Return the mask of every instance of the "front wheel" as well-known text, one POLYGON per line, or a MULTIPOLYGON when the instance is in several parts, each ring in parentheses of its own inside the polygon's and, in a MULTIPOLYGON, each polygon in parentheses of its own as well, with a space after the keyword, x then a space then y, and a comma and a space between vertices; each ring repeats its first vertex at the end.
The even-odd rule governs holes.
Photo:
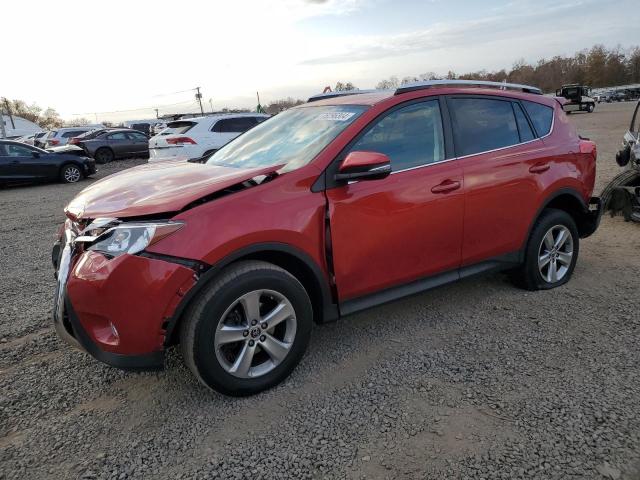
POLYGON ((310 338, 313 313, 310 300, 304 288, 297 279, 284 270, 270 263, 259 261, 243 261, 228 267, 204 292, 188 313, 181 327, 180 339, 183 356, 187 365, 204 385, 227 395, 241 396, 254 394, 278 384, 290 374, 303 356, 310 338))
POLYGON ((60 173, 60 178, 63 183, 76 183, 82 179, 82 173, 79 167, 73 164, 68 164, 70 165, 65 165, 62 169, 60 173))
POLYGON ((591 103, 590 103, 587 108, 588 113, 592 113, 593 112, 595 108, 595 104, 591 103))
POLYGON ((539 217, 531 232, 525 253, 525 259, 523 264, 514 276, 515 283, 529 290, 551 289, 567 283, 571 277, 577 261, 579 250, 579 234, 573 218, 565 211, 554 209, 547 209, 539 217))

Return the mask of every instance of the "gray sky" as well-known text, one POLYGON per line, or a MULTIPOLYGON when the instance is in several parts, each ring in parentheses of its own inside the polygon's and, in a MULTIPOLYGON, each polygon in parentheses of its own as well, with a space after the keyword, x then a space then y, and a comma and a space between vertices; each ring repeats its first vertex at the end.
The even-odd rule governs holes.
POLYGON ((627 47, 640 42, 637 27, 638 0, 559 0, 469 1, 422 0, 284 0, 142 1, 10 0, 2 2, 3 66, 0 76, 0 95, 55 108, 65 118, 73 118, 78 114, 94 120, 115 120, 154 117, 153 107, 165 112, 195 110, 193 87, 201 86, 206 109, 220 109, 226 106, 256 107, 255 91, 260 91, 262 104, 287 96, 304 98, 340 81, 350 81, 360 88, 372 88, 379 80, 394 75, 400 77, 432 71, 438 73, 509 68, 518 58, 533 62, 556 55, 568 55, 597 43, 627 47))

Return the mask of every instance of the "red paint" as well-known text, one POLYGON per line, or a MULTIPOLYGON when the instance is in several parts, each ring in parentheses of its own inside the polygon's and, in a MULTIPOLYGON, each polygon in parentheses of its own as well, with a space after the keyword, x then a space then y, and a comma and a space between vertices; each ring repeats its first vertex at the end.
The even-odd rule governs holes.
POLYGON ((277 167, 242 169, 213 166, 206 168, 199 164, 177 161, 165 161, 146 165, 122 171, 94 183, 82 191, 66 208, 66 212, 75 218, 119 217, 128 217, 178 211, 190 203, 207 195, 260 175, 274 171, 277 167))
POLYGON ((327 191, 330 207, 335 273, 340 300, 345 300, 442 271, 457 268, 460 262, 464 207, 464 197, 462 189, 445 194, 433 193, 430 188, 447 181, 463 182, 462 170, 453 162, 444 162, 433 166, 400 172, 380 181, 364 181, 327 191))
MULTIPOLYGON (((588 203, 595 181, 595 144, 580 139, 555 98, 491 89, 448 87, 414 91, 396 96, 386 92, 321 100, 312 105, 358 104, 370 107, 335 139, 309 164, 295 171, 283 171, 272 180, 181 211, 188 204, 256 176, 276 171, 280 167, 247 170, 169 162, 131 169, 109 177, 85 189, 68 207, 68 215, 89 219, 101 216, 124 217, 164 214, 185 224, 180 230, 149 247, 149 252, 196 260, 214 265, 233 253, 255 244, 276 242, 288 245, 308 255, 323 273, 327 284, 335 278, 336 303, 522 249, 537 212, 552 193, 570 187, 588 203), (405 101, 437 95, 466 93, 519 98, 545 104, 555 109, 554 129, 549 136, 524 144, 398 172, 380 180, 360 181, 313 193, 312 186, 341 151, 378 115, 405 101), (334 272, 330 272, 326 257, 325 216, 329 212, 334 272)), ((67 292, 81 323, 101 349, 124 354, 143 354, 163 348, 164 333, 162 325, 194 284, 194 271, 174 263, 127 255, 110 260, 95 252, 84 253, 73 270, 67 292), (112 321, 118 335, 109 327, 112 321)), ((368 165, 372 163, 371 152, 352 153, 343 165, 368 165)))
POLYGON ((372 167, 389 163, 390 161, 388 156, 377 152, 357 151, 349 153, 342 162, 339 168, 340 172, 361 167, 372 167))
POLYGON ((81 255, 74 268, 67 285, 68 295, 82 326, 95 343, 104 351, 126 354, 142 354, 156 351, 162 348, 163 338, 162 324, 165 318, 170 316, 176 307, 180 289, 189 289, 193 284, 193 272, 188 268, 172 263, 135 256, 125 255, 109 260, 99 253, 88 251, 81 255), (118 334, 117 338, 111 334, 110 322, 114 325, 118 334))

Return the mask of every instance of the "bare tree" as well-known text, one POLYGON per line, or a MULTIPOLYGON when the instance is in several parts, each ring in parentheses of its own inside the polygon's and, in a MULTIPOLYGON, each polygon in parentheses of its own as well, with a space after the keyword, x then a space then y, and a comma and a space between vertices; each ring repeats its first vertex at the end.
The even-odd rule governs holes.
POLYGON ((347 82, 345 83, 338 81, 335 86, 334 91, 346 91, 354 90, 358 89, 350 82, 347 82))
POLYGON ((399 82, 397 76, 393 76, 388 79, 384 80, 382 80, 377 84, 375 88, 378 89, 384 90, 389 89, 394 89, 398 87, 399 86, 399 82))

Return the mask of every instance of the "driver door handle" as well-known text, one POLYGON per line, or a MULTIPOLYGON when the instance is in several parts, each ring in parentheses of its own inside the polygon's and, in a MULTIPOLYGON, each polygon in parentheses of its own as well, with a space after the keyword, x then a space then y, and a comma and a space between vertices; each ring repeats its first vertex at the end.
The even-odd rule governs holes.
POLYGON ((458 189, 461 187, 461 183, 458 181, 450 180, 446 180, 441 183, 431 188, 431 192, 436 193, 447 193, 458 189))

